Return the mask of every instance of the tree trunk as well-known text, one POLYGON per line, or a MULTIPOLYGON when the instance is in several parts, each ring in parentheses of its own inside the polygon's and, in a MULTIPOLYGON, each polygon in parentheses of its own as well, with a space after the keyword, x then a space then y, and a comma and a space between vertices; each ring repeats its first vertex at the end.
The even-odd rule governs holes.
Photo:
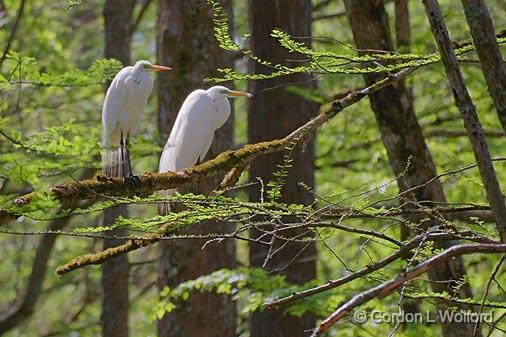
POLYGON ((448 80, 450 84, 456 105, 464 122, 465 127, 474 152, 475 159, 479 169, 481 178, 485 188, 487 199, 496 218, 497 228, 502 242, 506 242, 506 206, 504 196, 501 191, 495 172, 483 131, 474 105, 468 92, 464 82, 463 76, 460 70, 457 58, 453 49, 451 40, 438 4, 437 0, 425 0, 423 1, 433 34, 437 43, 448 80))
POLYGON ((408 0, 395 0, 395 23, 396 37, 397 49, 402 52, 409 52, 411 44, 411 33, 409 13, 408 0))
POLYGON ((125 65, 130 65, 131 61, 131 50, 130 46, 131 42, 130 31, 132 23, 132 16, 136 1, 134 0, 106 0, 104 6, 103 14, 104 18, 105 34, 105 39, 104 58, 113 58, 118 60, 125 65))
MULTIPOLYGON (((425 183, 436 176, 436 170, 430 153, 425 143, 421 128, 418 122, 409 98, 409 93, 403 83, 397 83, 369 96, 370 100, 380 131, 382 140, 385 146, 393 172, 396 176, 400 192, 425 183)), ((344 0, 355 42, 358 49, 393 50, 393 44, 390 33, 388 17, 384 5, 384 1, 362 0, 344 0)), ((464 298, 472 296, 468 283, 457 292, 453 289, 465 274, 462 259, 458 258, 433 269, 429 274, 431 281, 432 289, 437 292, 445 291, 452 295, 464 298)), ((433 182, 415 190, 407 197, 412 203, 410 207, 420 204, 430 206, 432 202, 446 202, 442 186, 439 180, 433 182)), ((472 336, 474 324, 462 324, 442 323, 444 337, 472 336)), ((363 76, 367 86, 385 77, 381 74, 368 74, 363 76)), ((430 226, 435 226, 439 224, 433 220, 430 224, 420 224, 421 229, 430 226)), ((446 248, 445 243, 437 243, 435 248, 446 248)), ((367 52, 361 51, 362 56, 367 52)), ((443 305, 438 308, 444 310, 443 305)), ((413 221, 418 219, 407 219, 413 221)))
POLYGON ((506 133, 506 65, 502 58, 496 38, 495 30, 488 9, 483 0, 462 0, 467 21, 480 62, 490 94, 494 102, 502 128, 506 133))
MULTIPOLYGON (((103 337, 128 337, 128 307, 129 303, 128 290, 129 262, 126 254, 107 261, 102 266, 102 277, 101 281, 102 297, 102 305, 101 324, 103 337)), ((129 65, 131 61, 130 52, 130 43, 131 39, 130 30, 135 0, 106 0, 104 7, 105 42, 104 57, 117 59, 124 65, 129 65)), ((112 224, 119 215, 127 216, 127 206, 117 206, 104 211, 102 222, 103 227, 112 224)), ((104 241, 103 248, 105 249, 122 244, 124 240, 109 239, 104 241)), ((125 234, 125 230, 114 230, 106 233, 112 236, 120 236, 125 234)))
MULTIPOLYGON (((397 50, 404 53, 409 53, 411 49, 411 33, 408 0, 395 0, 395 31, 397 50)), ((419 311, 419 300, 413 299, 405 299, 402 304, 402 310, 407 313, 414 313, 419 311)), ((414 110, 414 97, 412 88, 407 86, 404 79, 399 82, 406 86, 407 96, 409 100, 407 104, 408 110, 414 110)), ((411 229, 406 226, 402 226, 400 230, 400 238, 402 242, 409 239, 411 235, 411 229)), ((408 261, 410 257, 406 257, 405 260, 408 261)), ((403 324, 404 329, 407 324, 403 324)))
MULTIPOLYGON (((159 78, 158 96, 159 100, 158 119, 158 127, 161 134, 168 137, 180 107, 188 94, 192 91, 203 87, 203 78, 219 75, 215 69, 232 66, 231 58, 217 44, 214 35, 211 9, 204 0, 158 0, 157 34, 157 58, 159 63, 175 67, 169 76, 163 76, 159 78)), ((188 301, 179 304, 175 312, 165 315, 158 323, 158 337, 235 336, 235 305, 230 296, 213 294, 202 294, 192 293, 188 301)), ((204 275, 221 268, 232 268, 236 267, 235 256, 235 243, 230 240, 208 246, 202 251, 205 240, 182 240, 160 242, 161 256, 159 262, 159 271, 158 282, 160 289, 166 286, 173 288, 182 282, 204 275)), ((213 144, 206 158, 214 157, 225 150, 233 147, 233 113, 226 124, 215 133, 213 144)), ((210 232, 219 233, 230 231, 230 224, 211 221, 195 225, 182 233, 204 234, 210 232)), ((232 17, 232 0, 221 1, 225 11, 232 17)), ((198 187, 198 192, 204 194, 209 192, 211 184, 201 183, 198 187)))
MULTIPOLYGON (((285 78, 250 82, 249 91, 254 94, 248 108, 248 143, 254 143, 283 137, 310 119, 317 112, 318 106, 277 86, 286 83, 297 83, 303 88, 314 88, 313 77, 305 74, 285 78)), ((280 28, 295 36, 311 37, 311 0, 250 0, 249 4, 251 35, 253 54, 274 64, 287 63, 287 59, 296 58, 269 36, 272 28, 280 28)), ((310 187, 314 186, 313 167, 314 156, 313 138, 297 146, 291 154, 292 161, 282 192, 281 201, 286 203, 311 204, 314 197, 298 183, 303 183, 310 187)), ((291 242, 266 262, 265 267, 270 270, 278 270, 287 277, 288 282, 303 283, 315 278, 315 245, 291 242)), ((252 337, 269 336, 305 336, 307 330, 313 328, 316 322, 314 315, 306 314, 299 318, 283 315, 283 310, 272 310, 256 313, 251 316, 250 328, 252 337)), ((273 178, 273 173, 280 170, 278 165, 283 164, 284 152, 259 158, 252 163, 249 172, 251 182, 258 182, 257 177, 262 179, 264 186, 273 178)), ((269 252, 268 247, 250 244, 250 266, 262 266, 269 252)), ((259 73, 272 70, 254 62, 250 62, 250 72, 259 73)), ((250 199, 256 201, 260 200, 260 187, 256 186, 250 190, 250 199)), ((273 240, 273 252, 287 241, 273 240)), ((253 230, 250 235, 257 238, 261 232, 253 230)), ((311 39, 303 39, 307 45, 311 45, 311 39)), ((303 230, 288 234, 295 235, 302 234, 303 230)))

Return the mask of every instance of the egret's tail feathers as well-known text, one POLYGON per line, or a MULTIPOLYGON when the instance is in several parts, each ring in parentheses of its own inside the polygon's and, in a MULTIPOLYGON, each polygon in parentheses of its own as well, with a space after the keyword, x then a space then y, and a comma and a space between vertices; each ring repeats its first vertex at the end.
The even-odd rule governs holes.
POLYGON ((105 149, 102 154, 102 174, 110 177, 117 176, 121 176, 125 177, 130 175, 128 164, 128 150, 119 148, 115 149, 105 149))
MULTIPOLYGON (((170 213, 171 211, 170 203, 166 202, 167 203, 160 203, 159 206, 159 214, 162 215, 166 215, 170 213)), ((173 195, 176 191, 175 189, 169 189, 167 190, 163 190, 158 192, 159 195, 163 197, 168 197, 173 195)))

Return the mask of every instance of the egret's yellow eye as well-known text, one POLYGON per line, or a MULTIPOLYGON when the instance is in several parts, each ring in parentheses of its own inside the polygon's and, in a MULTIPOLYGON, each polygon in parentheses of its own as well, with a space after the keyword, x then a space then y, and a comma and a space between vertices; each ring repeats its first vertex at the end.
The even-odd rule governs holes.
POLYGON ((220 89, 220 93, 225 95, 229 93, 228 90, 223 90, 225 89, 221 90, 220 89))

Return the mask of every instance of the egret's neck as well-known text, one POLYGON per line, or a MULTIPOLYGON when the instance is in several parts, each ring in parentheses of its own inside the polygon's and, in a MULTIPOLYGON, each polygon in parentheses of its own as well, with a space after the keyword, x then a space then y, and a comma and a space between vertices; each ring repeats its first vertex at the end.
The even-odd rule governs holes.
POLYGON ((231 112, 230 103, 228 99, 224 97, 220 97, 214 100, 217 107, 216 108, 214 121, 215 121, 214 129, 216 130, 222 126, 227 120, 229 117, 231 112))
POLYGON ((133 67, 133 71, 132 71, 134 79, 137 81, 140 81, 143 75, 143 74, 147 74, 147 72, 144 67, 143 65, 137 65, 133 67))

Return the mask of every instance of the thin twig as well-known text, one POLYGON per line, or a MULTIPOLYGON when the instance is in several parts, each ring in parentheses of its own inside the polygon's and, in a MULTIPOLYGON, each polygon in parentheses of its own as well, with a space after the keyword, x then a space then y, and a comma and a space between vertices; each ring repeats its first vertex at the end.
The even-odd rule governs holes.
MULTIPOLYGON (((478 314, 479 316, 482 312, 490 289, 492 282, 499 271, 499 270, 505 259, 506 255, 503 255, 501 259, 496 265, 494 269, 487 282, 485 290, 482 301, 479 309, 478 314)), ((473 330, 473 334, 472 337, 474 337, 478 334, 479 321, 477 321, 474 326, 473 330)))
POLYGON ((154 0, 146 0, 140 10, 133 24, 131 25, 129 33, 131 35, 133 35, 138 28, 147 10, 153 1, 154 0))
POLYGON ((19 23, 24 11, 26 0, 21 0, 20 6, 19 7, 18 12, 9 36, 1 58, 0 59, 0 70, 6 58, 11 46, 16 34, 19 23))
MULTIPOLYGON (((408 255, 409 251, 419 245, 426 235, 422 234, 413 238, 402 246, 397 251, 378 261, 368 265, 362 269, 350 274, 334 280, 330 280, 325 284, 301 291, 292 293, 292 294, 286 297, 270 301, 263 305, 264 309, 268 309, 279 306, 285 305, 294 301, 321 293, 340 286, 378 270, 396 261, 402 257, 408 255)), ((454 235, 443 233, 427 234, 427 241, 434 241, 448 239, 452 239, 454 235)))

